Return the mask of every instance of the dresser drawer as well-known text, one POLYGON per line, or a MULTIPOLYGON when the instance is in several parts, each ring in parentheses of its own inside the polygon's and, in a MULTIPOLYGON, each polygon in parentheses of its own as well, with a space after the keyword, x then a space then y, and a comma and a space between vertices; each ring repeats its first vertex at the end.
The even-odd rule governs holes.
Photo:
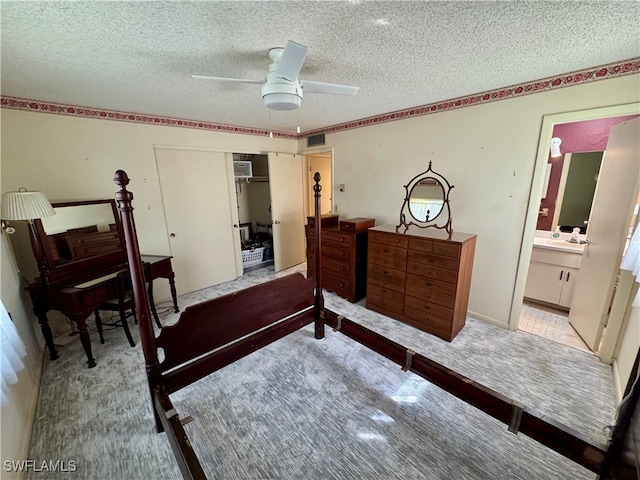
POLYGON ((440 334, 445 336, 451 334, 452 322, 453 321, 444 319, 418 309, 406 306, 405 305, 404 314, 408 318, 426 327, 426 330, 437 335, 440 334))
POLYGON ((369 230, 368 234, 369 242, 389 245, 398 247, 403 248, 407 248, 408 242, 408 237, 399 234, 380 232, 373 230, 369 230))
POLYGON ((115 279, 114 281, 110 281, 103 284, 92 287, 81 293, 79 297, 80 306, 94 305, 98 305, 96 304, 102 302, 118 297, 118 291, 117 282, 115 279))
POLYGON ((321 244, 323 264, 325 259, 329 257, 342 261, 347 261, 351 260, 352 256, 352 246, 331 244, 327 243, 321 244))
POLYGON ((325 271, 323 267, 323 287, 329 291, 332 291, 343 297, 349 297, 351 290, 351 280, 343 276, 334 274, 333 272, 325 271))
POLYGON ((427 277, 424 277, 409 273, 406 279, 406 293, 409 295, 420 298, 427 294, 434 294, 447 295, 453 297, 456 295, 456 285, 431 279, 427 277))
POLYGON ((393 302, 404 303, 404 293, 374 284, 369 283, 367 290, 367 297, 370 294, 380 298, 383 298, 393 302))
MULTIPOLYGON (((455 297, 437 291, 433 289, 427 289, 420 292, 422 292, 420 296, 415 298, 419 298, 429 302, 437 304, 444 307, 453 309, 455 306, 455 297)), ((412 292, 417 293, 416 290, 412 292)))
POLYGON ((407 259, 409 264, 416 263, 433 266, 456 271, 458 270, 459 262, 458 258, 447 257, 447 256, 425 253, 413 250, 409 250, 407 259))
POLYGON ((433 241, 433 252, 435 253, 452 257, 459 258, 461 250, 461 245, 449 242, 445 242, 433 241))
POLYGON ((440 268, 430 265, 426 265, 418 263, 407 263, 407 272, 454 284, 457 282, 458 272, 457 270, 449 270, 440 268))
POLYGON ((394 247, 385 244, 371 243, 368 250, 369 262, 401 270, 405 270, 407 250, 402 248, 394 247))
POLYGON ((396 291, 370 283, 367 284, 367 303, 373 304, 395 313, 402 314, 403 311, 404 297, 403 293, 396 291))
POLYGON ((331 243, 339 245, 353 245, 353 238, 354 238, 352 234, 345 234, 334 232, 323 231, 322 233, 321 240, 323 244, 329 244, 331 243))
POLYGON ((406 275, 404 271, 397 270, 370 263, 369 262, 367 273, 368 282, 396 291, 403 292, 405 287, 405 279, 406 275))
POLYGON ((323 257, 322 265, 323 271, 332 272, 344 276, 345 278, 349 278, 353 272, 353 267, 351 263, 347 263, 343 262, 327 257, 323 257))
POLYGON ((434 242, 429 239, 418 238, 414 237, 409 239, 408 246, 409 249, 425 252, 433 252, 433 246, 434 242))
POLYGON ((451 321, 453 318, 453 309, 449 308, 418 298, 410 296, 405 296, 405 308, 408 307, 446 320, 451 321))

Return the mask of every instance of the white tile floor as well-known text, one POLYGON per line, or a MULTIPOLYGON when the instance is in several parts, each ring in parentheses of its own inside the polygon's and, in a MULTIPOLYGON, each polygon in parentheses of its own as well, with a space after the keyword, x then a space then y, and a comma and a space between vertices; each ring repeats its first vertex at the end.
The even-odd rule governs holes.
POLYGON ((576 332, 568 321, 568 312, 548 306, 524 300, 521 311, 518 328, 523 331, 531 333, 565 345, 590 352, 591 351, 576 332))

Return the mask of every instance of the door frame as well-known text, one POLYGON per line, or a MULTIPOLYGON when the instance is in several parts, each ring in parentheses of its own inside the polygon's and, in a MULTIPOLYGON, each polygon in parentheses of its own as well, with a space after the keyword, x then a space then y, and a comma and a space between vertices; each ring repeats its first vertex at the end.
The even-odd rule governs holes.
MULTIPOLYGON (((303 167, 306 174, 306 178, 308 177, 309 165, 308 156, 311 155, 327 153, 331 155, 330 167, 331 165, 331 181, 332 191, 329 193, 332 199, 331 206, 332 213, 337 213, 335 210, 334 181, 335 174, 334 153, 334 148, 326 146, 319 146, 317 147, 309 148, 299 151, 299 154, 303 156, 303 167)), ((310 211, 309 199, 311 195, 313 185, 312 182, 305 182, 304 189, 304 202, 303 206, 305 213, 310 211)))
MULTIPOLYGON (((533 241, 538 218, 538 212, 543 190, 550 143, 555 125, 561 124, 638 114, 640 110, 640 102, 557 114, 544 115, 543 119, 532 179, 529 199, 522 237, 518 264, 508 326, 510 330, 516 330, 518 325, 528 271, 533 248, 533 241)), ((601 351, 608 347, 610 342, 616 343, 621 333, 621 329, 617 327, 616 331, 608 332, 603 341, 601 351)))

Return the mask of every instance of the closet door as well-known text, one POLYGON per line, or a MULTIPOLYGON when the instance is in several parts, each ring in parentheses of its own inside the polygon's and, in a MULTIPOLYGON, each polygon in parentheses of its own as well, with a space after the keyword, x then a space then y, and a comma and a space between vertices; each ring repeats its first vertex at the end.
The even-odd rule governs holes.
POLYGON ((179 294, 197 290, 237 278, 235 240, 237 233, 233 228, 229 191, 229 184, 227 166, 224 153, 192 150, 164 149, 157 148, 155 151, 170 246, 173 257, 172 263, 176 278, 176 287, 179 294))
POLYGON ((304 262, 306 260, 305 253, 304 220, 304 177, 302 156, 282 153, 268 153, 268 159, 270 190, 273 226, 274 271, 279 271, 304 262))

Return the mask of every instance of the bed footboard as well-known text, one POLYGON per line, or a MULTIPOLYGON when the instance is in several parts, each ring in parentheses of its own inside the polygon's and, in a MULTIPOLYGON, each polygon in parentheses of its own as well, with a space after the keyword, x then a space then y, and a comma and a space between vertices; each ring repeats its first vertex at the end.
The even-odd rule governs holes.
POLYGON ((189 307, 182 313, 178 322, 174 325, 163 328, 161 333, 156 340, 157 347, 164 349, 164 360, 159 364, 163 372, 183 364, 306 309, 314 305, 314 292, 315 280, 305 279, 302 274, 296 273, 261 284, 189 307))

